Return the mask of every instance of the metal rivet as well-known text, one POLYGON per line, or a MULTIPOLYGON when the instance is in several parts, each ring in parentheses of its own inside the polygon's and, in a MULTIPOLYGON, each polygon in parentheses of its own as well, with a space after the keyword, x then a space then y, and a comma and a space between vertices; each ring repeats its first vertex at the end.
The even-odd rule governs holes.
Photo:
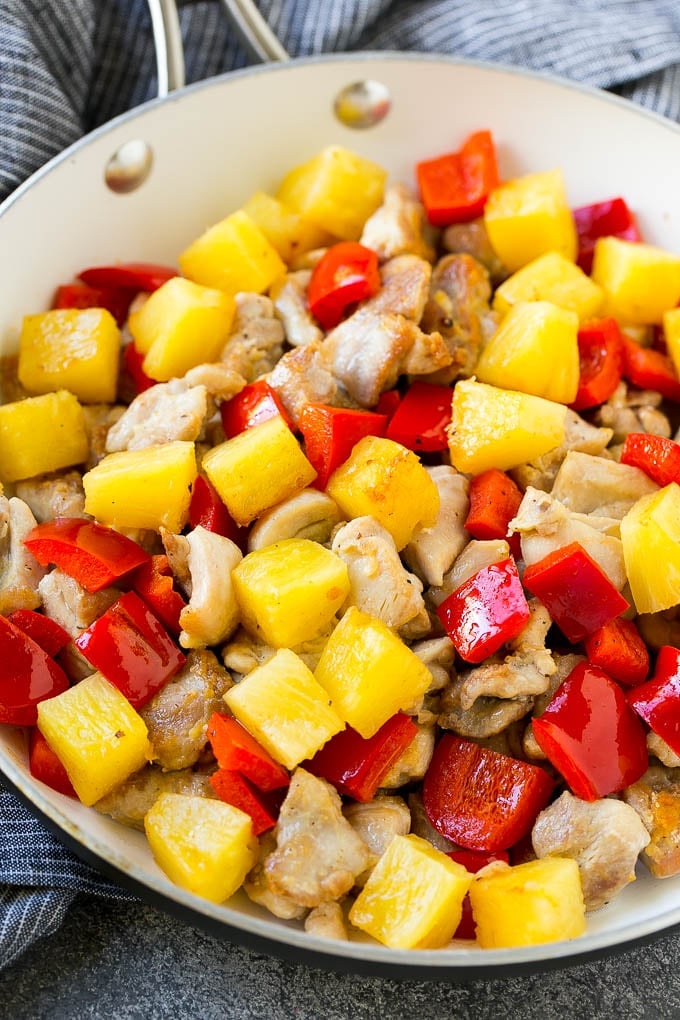
POLYGON ((387 87, 379 81, 369 79, 352 83, 341 90, 336 97, 334 104, 334 111, 339 120, 347 127, 359 129, 371 127, 381 122, 390 110, 391 100, 387 87))
POLYGON ((125 143, 115 152, 106 165, 105 174, 105 180, 109 188, 116 193, 129 193, 138 188, 147 178, 151 170, 153 159, 152 151, 149 145, 141 139, 136 139, 125 143))

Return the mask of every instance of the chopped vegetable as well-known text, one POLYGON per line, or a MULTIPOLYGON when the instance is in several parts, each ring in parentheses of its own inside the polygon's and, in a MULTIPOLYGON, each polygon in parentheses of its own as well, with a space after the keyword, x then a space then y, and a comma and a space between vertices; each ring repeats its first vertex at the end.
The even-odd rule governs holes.
POLYGON ((680 650, 672 646, 664 645, 659 649, 654 674, 647 682, 642 684, 628 694, 628 703, 632 708, 663 741, 673 750, 676 755, 680 755, 680 650))
POLYGON ((367 435, 384 436, 388 417, 384 414, 311 403, 303 407, 298 424, 304 441, 305 454, 318 474, 313 484, 321 490, 325 489, 329 479, 335 470, 348 459, 355 445, 367 435))
POLYGON ((638 613, 656 613, 675 606, 680 602, 680 486, 673 482, 659 490, 639 498, 621 522, 621 535, 626 573, 635 605, 638 613))
POLYGON ((276 823, 276 813, 270 810, 261 792, 241 773, 220 767, 210 777, 210 784, 220 800, 239 809, 249 816, 251 820, 253 835, 257 837, 272 828, 276 823))
POLYGON ((30 732, 29 741, 29 771, 32 776, 57 791, 67 796, 76 797, 77 795, 69 779, 65 768, 40 731, 37 727, 33 727, 30 732))
POLYGON ((102 308, 108 310, 114 318, 119 327, 125 323, 133 295, 129 290, 119 287, 95 287, 80 283, 58 286, 53 303, 53 309, 73 309, 102 308))
POLYGON ((478 131, 468 137, 459 150, 430 160, 420 162, 415 167, 421 196, 429 222, 435 226, 442 227, 453 223, 466 222, 481 215, 489 195, 500 183, 494 142, 490 131, 478 131))
POLYGON ((135 395, 140 394, 155 385, 156 381, 152 379, 144 372, 143 365, 145 355, 139 351, 134 342, 132 341, 125 346, 123 356, 123 363, 126 370, 134 387, 135 395))
POLYGON ((89 592, 96 592, 114 583, 149 561, 150 557, 137 543, 110 528, 84 518, 57 518, 35 527, 23 542, 40 564, 46 565, 54 564, 71 576, 89 592))
POLYGON ((586 275, 566 256, 552 250, 520 268, 496 289, 493 300, 493 307, 502 315, 507 314, 511 307, 519 302, 536 301, 548 301, 564 310, 575 312, 581 322, 585 322, 601 313, 604 297, 603 289, 586 275))
POLYGON ((271 791, 288 785, 290 780, 288 772, 277 762, 268 753, 237 720, 216 711, 211 717, 208 723, 208 737, 214 754, 221 769, 240 773, 261 791, 271 791))
POLYGON ((642 325, 661 322, 665 311, 676 306, 680 300, 680 257, 654 246, 613 237, 604 237, 596 240, 591 277, 604 290, 606 298, 606 314, 615 316, 621 324, 642 325))
MULTIPOLYGON (((475 874, 488 865, 495 862, 509 863, 509 855, 507 851, 486 852, 460 849, 453 851, 447 852, 447 856, 452 860, 462 865, 470 874, 475 874)), ((461 920, 454 934, 455 939, 476 939, 476 925, 472 913, 469 891, 463 902, 461 920)))
POLYGON ((623 341, 621 333, 615 318, 590 321, 579 329, 577 341, 579 354, 579 382, 576 396, 570 406, 578 411, 595 407, 609 399, 616 389, 621 379, 623 364, 623 341))
POLYGON ((247 533, 246 529, 239 527, 230 515, 213 484, 205 477, 198 475, 194 481, 192 488, 189 510, 189 523, 192 529, 200 526, 213 533, 228 537, 243 550, 247 533))
POLYGON ((228 439, 279 414, 291 429, 293 424, 279 396, 265 380, 261 379, 247 385, 237 394, 220 405, 220 414, 225 435, 228 439))
POLYGON ((78 274, 80 279, 86 284, 93 287, 117 287, 124 288, 134 291, 143 291, 152 292, 158 289, 169 280, 178 275, 177 271, 172 267, 150 263, 141 263, 133 262, 87 268, 78 274))
POLYGON ((186 604, 184 598, 174 587, 174 578, 167 555, 155 554, 145 563, 136 569, 130 579, 136 592, 162 624, 175 636, 179 636, 181 629, 179 617, 186 604))
POLYGON ((26 609, 20 609, 11 613, 8 618, 13 625, 19 628, 41 647, 48 656, 55 657, 71 641, 71 637, 68 633, 57 621, 42 613, 26 609))
POLYGON ((37 704, 68 689, 69 681, 63 670, 41 646, 8 618, 0 615, 0 656, 3 666, 0 682, 0 722, 18 725, 34 725, 37 719, 37 704))
POLYGON ((650 658, 647 647, 634 622, 621 617, 616 617, 599 628, 585 639, 584 645, 587 657, 591 664, 600 668, 615 680, 627 686, 635 686, 643 682, 649 674, 650 658))
POLYGON ((504 472, 494 467, 475 476, 470 480, 469 495, 469 509, 464 525, 466 531, 477 540, 508 539, 512 551, 517 559, 520 555, 519 534, 514 534, 508 538, 508 524, 517 513, 522 499, 522 492, 513 480, 504 472))
POLYGON ((661 487, 665 486, 673 482, 680 483, 680 444, 672 439, 648 433, 628 432, 621 451, 620 462, 638 468, 661 487))
POLYGON ((680 403, 680 379, 670 358, 661 352, 652 348, 645 348, 630 338, 622 335, 622 355, 623 361, 622 374, 630 383, 641 389, 654 389, 665 397, 680 403))
POLYGON ((381 284, 377 254, 372 250, 354 241, 346 241, 332 245, 315 265, 308 287, 308 308, 325 330, 330 330, 340 323, 356 304, 373 296, 380 288, 381 284))
POLYGON ((386 437, 416 452, 434 452, 446 450, 448 443, 447 429, 450 423, 453 392, 450 386, 416 381, 412 382, 404 396, 396 404, 387 426, 386 437))
POLYGON ((238 210, 208 229, 189 246, 179 257, 179 264, 184 275, 191 281, 204 287, 223 291, 230 295, 245 292, 264 293, 273 281, 286 272, 285 263, 262 231, 244 211, 238 210))
POLYGON ((72 393, 61 390, 0 405, 0 481, 12 482, 84 463, 87 459, 89 447, 83 408, 72 393), (45 442, 47 436, 58 437, 58 442, 45 442))
POLYGON ((591 273, 596 240, 611 236, 630 241, 640 241, 641 239, 635 217, 623 198, 619 197, 574 209, 573 214, 578 236, 578 250, 577 263, 586 274, 591 273))

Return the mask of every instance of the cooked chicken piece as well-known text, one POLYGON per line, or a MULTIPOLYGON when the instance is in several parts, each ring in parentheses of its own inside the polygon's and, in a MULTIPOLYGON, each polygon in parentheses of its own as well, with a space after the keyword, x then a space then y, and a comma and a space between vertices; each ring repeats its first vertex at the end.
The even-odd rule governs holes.
POLYGON ((508 276, 508 272, 492 248, 484 222, 483 217, 469 222, 451 225, 444 230, 442 237, 442 245, 445 251, 455 254, 466 254, 471 256, 488 271, 491 281, 494 285, 498 285, 508 276))
POLYGON ((293 421, 297 424, 302 409, 307 403, 316 402, 333 405, 337 403, 338 385, 331 372, 332 368, 324 345, 313 342, 289 351, 281 358, 268 377, 268 383, 277 393, 293 421))
POLYGON ((153 750, 153 761, 166 771, 184 769, 197 763, 207 745, 207 725, 212 713, 224 709, 222 696, 234 684, 229 675, 212 652, 191 650, 184 665, 139 712, 146 725, 153 750))
POLYGON ((475 741, 478 745, 501 754, 521 760, 525 758, 523 747, 523 738, 526 728, 524 718, 511 723, 500 732, 485 738, 480 738, 475 741))
POLYGON ((469 480, 449 465, 441 465, 426 469, 438 489, 440 500, 440 506, 435 524, 428 528, 418 527, 404 551, 404 559, 413 570, 427 585, 442 586, 445 575, 471 538, 463 526, 469 510, 469 480))
POLYGON ((29 395, 18 379, 18 355, 0 356, 0 404, 8 403, 23 399, 29 395))
POLYGON ((42 567, 24 544, 24 540, 36 525, 36 520, 30 508, 21 498, 0 496, 0 615, 7 615, 18 609, 37 609, 40 605, 39 583, 46 573, 46 568, 42 567))
POLYGON ((269 297, 247 292, 242 292, 236 295, 236 310, 232 333, 221 353, 220 359, 226 366, 249 382, 272 370, 283 353, 284 335, 283 325, 276 316, 273 303, 269 297))
POLYGON ((665 645, 680 647, 680 610, 677 606, 668 610, 652 614, 641 614, 637 616, 636 623, 641 635, 648 646, 655 651, 665 645))
POLYGON ((410 648, 427 667, 431 674, 432 680, 427 693, 432 693, 443 689, 450 680, 455 655, 454 648, 449 638, 445 637, 433 638, 414 643, 410 648))
POLYGON ((650 390, 636 390, 622 381, 607 402, 600 406, 594 414, 594 422, 612 430, 612 443, 622 443, 629 432, 646 432, 666 437, 671 437, 671 427, 667 417, 659 408, 663 398, 660 393, 650 390))
POLYGON ((411 782, 422 780, 429 766, 434 751, 435 741, 435 725, 418 725, 418 731, 413 740, 392 766, 381 782, 381 789, 398 789, 411 782))
POLYGON ((311 270, 301 270, 286 275, 272 285, 270 292, 276 312, 283 325, 287 342, 293 347, 302 346, 309 343, 319 343, 324 335, 307 307, 307 290, 311 277, 311 270))
POLYGON ((343 608, 355 606, 371 616, 381 620, 389 627, 397 629, 409 621, 426 613, 420 580, 405 569, 401 561, 393 537, 373 517, 367 516, 356 518, 340 527, 334 535, 331 548, 347 565, 351 589, 343 608))
POLYGON ((216 799, 216 795, 209 782, 209 773, 185 768, 180 771, 166 772, 154 765, 148 765, 125 781, 93 806, 100 813, 111 816, 115 821, 135 829, 144 830, 144 817, 161 794, 166 793, 178 794, 216 799))
POLYGON ((107 453, 106 442, 109 431, 119 420, 124 413, 126 409, 122 404, 89 404, 82 405, 85 419, 85 424, 89 445, 89 453, 86 465, 87 469, 94 468, 107 453))
POLYGON ((297 920, 304 917, 308 908, 296 902, 289 896, 272 892, 268 885, 264 866, 268 856, 276 849, 276 840, 272 831, 263 834, 259 839, 259 849, 258 860, 246 879, 243 887, 245 892, 252 901, 264 907, 271 913, 284 920, 297 920))
MULTIPOLYGON (((240 676, 244 676, 273 657, 276 653, 277 649, 262 642, 247 633, 243 628, 239 628, 232 639, 220 650, 224 664, 230 671, 240 676)), ((330 629, 312 639, 296 646, 292 649, 307 666, 313 672, 318 664, 321 654, 330 634, 330 629)))
POLYGON ((546 491, 551 491, 557 472, 568 451, 573 450, 598 456, 604 452, 612 437, 612 430, 608 428, 598 428, 587 422, 574 411, 567 409, 565 421, 565 437, 562 444, 535 460, 512 470, 509 473, 523 491, 530 486, 546 491))
POLYGON ((470 540, 455 560, 451 568, 444 576, 442 585, 429 588, 427 594, 428 603, 438 606, 454 591, 477 572, 485 567, 508 558, 510 554, 510 550, 508 542, 504 540, 470 540))
POLYGON ((38 589, 46 615, 58 622, 73 638, 77 637, 111 606, 121 596, 121 591, 114 587, 109 587, 95 593, 90 593, 73 578, 57 567, 43 577, 39 584, 38 589))
POLYGON ((338 902, 331 901, 322 903, 310 911, 304 922, 304 931, 316 937, 347 941, 348 935, 342 908, 338 902))
POLYGON ((532 830, 532 844, 539 859, 556 856, 575 859, 578 864, 586 910, 591 911, 599 908, 617 896, 635 877, 635 867, 639 854, 650 842, 649 834, 636 812, 628 805, 618 800, 608 798, 586 803, 565 790, 557 800, 539 814, 532 830))
POLYGON ((227 400, 239 393, 246 384, 246 380, 240 374, 221 362, 202 363, 189 370, 183 377, 187 387, 191 388, 203 386, 211 399, 219 402, 227 400))
POLYGON ((191 579, 191 592, 189 602, 180 613, 181 632, 179 642, 183 648, 198 648, 221 643, 231 636, 238 625, 239 609, 230 573, 243 558, 241 551, 235 543, 228 538, 209 531, 200 525, 190 531, 186 539, 189 547, 188 566, 191 579))
POLYGON ((623 791, 623 798, 640 816, 650 836, 650 842, 642 852, 642 858, 653 875, 658 878, 670 877, 680 872, 680 770, 652 765, 640 780, 623 791))
POLYGON ((259 517, 250 530, 248 537, 248 551, 256 550, 289 538, 303 538, 324 544, 330 541, 332 531, 341 519, 340 511, 333 499, 325 493, 313 488, 308 488, 283 501, 259 517))
POLYGON ((160 535, 165 553, 167 555, 170 567, 175 580, 186 596, 190 597, 192 584, 189 563, 190 546, 186 536, 174 534, 161 526, 160 535))
POLYGON ((655 756, 662 764, 669 768, 680 768, 680 755, 676 754, 662 738, 652 731, 649 731, 646 736, 647 747, 649 754, 655 756))
POLYGON ((420 792, 411 792, 408 797, 408 802, 411 819, 411 832, 426 840, 436 848, 446 853, 457 848, 456 844, 438 832, 430 823, 425 810, 420 792))
POLYGON ((387 261, 381 268, 381 289, 372 298, 365 302, 356 314, 365 313, 372 316, 379 316, 385 314, 400 316, 415 323, 420 323, 427 300, 432 272, 432 267, 428 261, 413 255, 402 255, 387 261))
POLYGON ((289 789, 281 808, 275 831, 277 847, 264 861, 266 884, 273 893, 289 897, 303 906, 314 907, 325 901, 338 899, 351 889, 356 879, 371 863, 371 852, 342 814, 342 800, 330 784, 298 767, 293 776, 289 789))
POLYGON ((386 189, 383 203, 365 223, 360 243, 374 250, 381 262, 406 254, 414 255, 431 262, 434 257, 434 250, 426 237, 427 224, 422 203, 417 198, 412 191, 402 184, 393 184, 386 189))
POLYGON ((41 475, 15 484, 16 495, 28 505, 38 523, 42 523, 58 517, 83 517, 85 496, 80 471, 70 471, 41 475))
POLYGON ((478 697, 469 708, 464 708, 461 701, 468 677, 463 673, 446 688, 441 698, 438 722, 442 729, 451 730, 461 736, 475 740, 487 738, 500 733, 511 724, 522 718, 531 711, 534 701, 533 696, 512 698, 478 697))
MULTIPOLYGON (((382 856, 395 836, 408 834, 411 826, 411 814, 405 801, 400 796, 383 796, 379 795, 370 802, 366 803, 351 802, 343 808, 344 816, 372 853, 374 863, 382 856)), ((365 884, 369 871, 356 878, 356 885, 361 887, 365 884)))
POLYGON ((159 383, 142 392, 135 398, 115 425, 109 429, 106 439, 106 451, 110 453, 127 450, 137 450, 178 440, 193 441, 199 437, 208 412, 207 390, 204 385, 188 387, 183 379, 174 379, 165 383, 159 383))
POLYGON ((568 452, 559 469, 550 494, 571 511, 581 513, 621 519, 641 496, 658 490, 658 486, 639 468, 573 450, 568 452))

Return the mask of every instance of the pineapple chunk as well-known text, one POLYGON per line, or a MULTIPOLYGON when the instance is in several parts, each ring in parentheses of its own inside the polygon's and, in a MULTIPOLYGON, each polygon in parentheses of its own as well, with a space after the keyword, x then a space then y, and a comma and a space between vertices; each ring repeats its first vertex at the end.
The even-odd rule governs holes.
POLYGON ((83 476, 85 495, 85 511, 102 523, 116 527, 160 530, 161 525, 174 533, 181 531, 188 519, 192 485, 197 474, 194 444, 190 442, 176 441, 139 450, 112 453, 105 457, 92 469, 83 476))
POLYGON ((184 275, 199 284, 220 289, 233 295, 241 291, 263 293, 277 277, 287 272, 285 264, 276 250, 253 220, 242 210, 238 210, 210 228, 187 248, 179 257, 179 264, 184 275))
POLYGON ((661 489, 641 497, 630 509, 621 522, 621 535, 625 567, 637 613, 656 613, 680 604, 680 485, 672 483, 661 489))
POLYGON ((452 407, 452 421, 449 427, 449 449, 452 466, 464 473, 477 474, 494 467, 506 470, 537 458, 563 443, 567 408, 562 404, 529 394, 508 390, 471 380, 461 380, 455 385, 452 407))
POLYGON ((252 195, 243 207, 243 211, 251 218, 286 263, 291 262, 294 257, 316 248, 328 246, 335 239, 329 233, 305 221, 295 212, 277 199, 263 192, 259 191, 252 195))
POLYGON ((347 566, 337 555, 318 543, 310 540, 291 538, 251 552, 231 572, 243 626, 256 637, 277 648, 294 646, 317 637, 329 624, 349 593, 350 585, 347 566))
POLYGON ((332 145, 325 148, 309 161, 291 170, 283 180, 277 193, 278 199, 305 219, 342 240, 359 240, 365 222, 382 203, 387 172, 378 165, 340 146, 332 145))
POLYGON ((18 369, 19 380, 28 392, 35 394, 42 394, 65 388, 85 403, 112 402, 116 395, 120 355, 120 333, 115 320, 108 310, 101 308, 78 309, 59 309, 24 317, 20 339, 18 369))
POLYGON ((371 873, 350 911, 349 919, 352 924, 391 948, 412 949, 441 948, 450 941, 461 919, 463 901, 474 876, 418 835, 395 836, 371 873))
POLYGON ((578 247, 577 231, 569 205, 561 170, 555 169, 550 171, 525 175, 502 184, 490 193, 484 212, 484 221, 491 244, 501 261, 512 273, 546 252, 558 252, 574 263, 578 247))
POLYGON ((314 674, 318 681, 327 692, 337 713, 365 738, 373 736, 382 725, 397 712, 414 710, 430 684, 431 674, 414 652, 403 643, 399 637, 382 622, 364 613, 356 607, 350 607, 344 615, 326 643, 314 674))
POLYGON ((236 522, 244 527, 268 509, 304 489, 316 476, 316 472, 305 456, 297 440, 280 415, 272 418, 250 428, 210 450, 203 458, 202 467, 236 522))
POLYGON ((578 937, 586 931, 585 911, 578 865, 573 858, 548 857, 510 867, 506 865, 493 865, 478 874, 472 883, 469 892, 473 915, 477 928, 477 940, 482 948, 506 948, 535 945, 578 937))
POLYGON ((246 813, 224 802, 197 796, 162 793, 144 817, 144 827, 155 860, 168 877, 179 886, 214 903, 221 903, 236 892, 255 863, 257 855, 257 841, 253 835, 251 818, 246 813))
POLYGON ((578 340, 578 316, 547 301, 520 302, 513 306, 504 320, 483 349, 476 368, 476 375, 481 382, 520 391, 567 404, 574 400, 578 389, 580 370, 578 340))
POLYGON ((89 456, 89 446, 83 409, 74 395, 65 390, 0 405, 0 477, 5 482, 12 482, 83 463, 89 456))
POLYGON ((416 527, 429 527, 433 525, 439 511, 439 494, 435 484, 415 453, 389 439, 367 435, 355 445, 349 458, 333 473, 326 487, 328 493, 348 518, 372 516, 391 534, 399 551, 408 544, 416 527))
POLYGON ((596 241, 591 277, 605 291, 605 313, 614 316, 623 323, 637 325, 660 323, 665 312, 675 307, 680 301, 680 257, 650 245, 627 241, 607 236, 596 241))
POLYGON ((665 312, 662 319, 664 337, 666 344, 668 353, 678 374, 680 375, 680 308, 675 308, 665 312))
POLYGON ((604 303, 604 292, 579 267, 559 253, 551 252, 540 257, 526 265, 502 283, 494 293, 493 308, 504 316, 515 303, 525 301, 548 301, 562 308, 576 313, 581 323, 598 315, 604 303))
POLYGON ((121 692, 100 673, 95 673, 55 697, 42 701, 38 706, 38 728, 63 765, 80 800, 86 805, 92 805, 145 765, 152 755, 145 723, 121 692))
POLYGON ((313 756, 330 738, 343 729, 344 723, 334 710, 327 693, 301 659, 291 649, 280 649, 272 658, 251 672, 224 695, 224 700, 236 718, 269 753, 274 759, 289 769, 293 769, 301 762, 313 756))

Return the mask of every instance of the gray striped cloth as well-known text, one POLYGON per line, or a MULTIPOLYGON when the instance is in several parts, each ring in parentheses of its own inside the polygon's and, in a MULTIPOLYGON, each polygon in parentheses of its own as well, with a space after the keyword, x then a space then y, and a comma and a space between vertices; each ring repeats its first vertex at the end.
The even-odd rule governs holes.
MULTIPOLYGON (((675 120, 680 120, 680 5, 677 0, 331 0, 260 0, 259 9, 292 55, 365 49, 413 50, 446 53, 546 70, 619 93, 675 120)), ((155 95, 154 60, 149 17, 144 0, 0 0, 0 200, 56 153, 93 128, 155 95)), ((34 941, 57 929, 74 897, 81 891, 122 898, 127 896, 65 850, 7 791, 0 793, 0 967, 11 963, 34 941)), ((217 2, 183 3, 180 12, 189 82, 245 65, 248 61, 217 2)))

